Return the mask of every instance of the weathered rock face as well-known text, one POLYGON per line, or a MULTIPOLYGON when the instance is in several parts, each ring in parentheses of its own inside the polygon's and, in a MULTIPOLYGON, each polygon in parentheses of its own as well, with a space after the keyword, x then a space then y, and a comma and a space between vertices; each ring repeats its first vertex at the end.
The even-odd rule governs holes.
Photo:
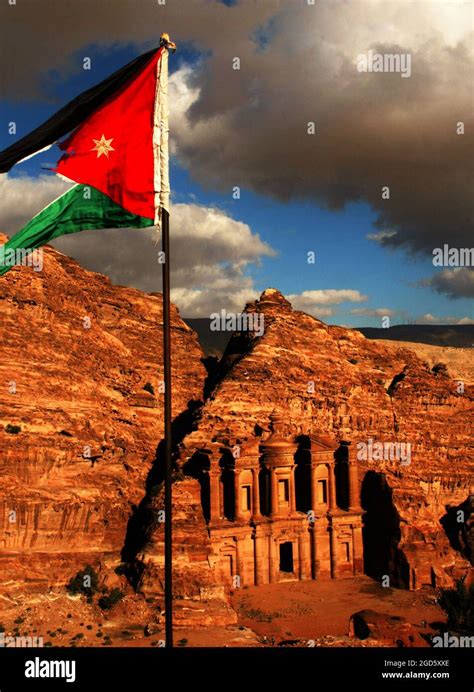
MULTIPOLYGON (((126 561, 136 568, 136 586, 146 595, 162 594, 163 524, 155 519, 162 506, 158 479, 150 477, 162 431, 162 404, 159 392, 162 377, 161 296, 145 295, 136 290, 112 286, 105 277, 83 270, 77 263, 52 250, 45 251, 45 272, 36 275, 31 268, 14 269, 0 280, 1 348, 0 371, 0 474, 0 551, 5 585, 9 591, 41 589, 62 584, 87 563, 117 564, 123 549, 126 561)), ((214 376, 212 393, 201 409, 206 373, 201 361, 202 353, 194 334, 172 309, 173 380, 173 412, 180 439, 191 427, 192 410, 198 416, 192 432, 183 437, 179 461, 181 468, 196 451, 211 444, 231 445, 266 439, 271 411, 285 418, 288 436, 307 435, 352 440, 352 455, 359 455, 360 497, 365 511, 366 570, 377 579, 389 574, 393 584, 415 587, 428 583, 443 584, 464 573, 472 556, 472 502, 468 501, 474 466, 470 452, 473 388, 466 385, 463 393, 445 372, 434 372, 412 352, 368 340, 356 331, 330 326, 293 309, 280 293, 270 289, 246 309, 265 318, 264 336, 243 332, 234 336, 214 376), (411 444, 410 458, 380 458, 366 453, 372 441, 411 444)), ((203 603, 189 614, 189 622, 200 620, 216 606, 213 622, 230 623, 236 618, 226 607, 200 502, 198 481, 182 479, 174 485, 175 588, 179 599, 203 603)))
MULTIPOLYGON (((10 590, 44 588, 62 583, 87 563, 102 560, 119 561, 133 505, 138 505, 145 494, 145 483, 162 436, 162 310, 160 294, 147 295, 133 289, 113 286, 106 277, 84 270, 74 261, 53 250, 46 249, 44 271, 36 274, 32 268, 14 268, 0 280, 0 472, 2 480, 0 495, 0 551, 2 562, 2 583, 10 590)), ((201 361, 203 355, 193 331, 186 326, 173 306, 172 310, 173 386, 173 416, 186 411, 189 402, 201 400, 206 373, 201 361)))
POLYGON ((452 378, 460 383, 474 385, 474 359, 472 356, 472 348, 462 347, 445 347, 425 344, 385 340, 382 343, 386 346, 391 346, 396 349, 405 348, 415 352, 421 360, 427 363, 432 368, 442 363, 447 366, 449 373, 452 378))
MULTIPOLYGON (((231 625, 237 623, 237 615, 228 604, 224 585, 221 581, 202 511, 199 484, 191 479, 185 479, 173 484, 173 593, 175 601, 175 623, 179 626, 231 625)), ((160 519, 160 512, 164 506, 163 493, 159 493, 150 503, 150 509, 155 523, 149 528, 147 540, 142 553, 137 554, 135 564, 140 573, 136 585, 139 591, 148 597, 162 597, 164 590, 164 538, 163 523, 160 519)))
POLYGON ((362 506, 366 511, 364 532, 366 570, 377 579, 389 575, 392 585, 416 588, 425 583, 443 585, 466 572, 469 547, 472 543, 469 507, 457 522, 461 538, 451 538, 444 525, 455 507, 467 501, 473 483, 472 432, 473 387, 466 385, 463 389, 443 371, 434 372, 411 350, 388 348, 382 343, 368 340, 356 331, 327 325, 308 315, 295 311, 278 291, 269 288, 256 303, 248 304, 246 312, 264 315, 266 332, 260 338, 248 331, 234 335, 216 373, 214 390, 202 410, 198 429, 186 437, 181 458, 183 463, 199 450, 215 443, 231 446, 267 436, 270 413, 274 410, 287 421, 287 435, 324 435, 352 441, 352 454, 358 456, 362 506), (380 452, 375 442, 389 443, 380 452), (464 546, 457 550, 456 540, 464 546))

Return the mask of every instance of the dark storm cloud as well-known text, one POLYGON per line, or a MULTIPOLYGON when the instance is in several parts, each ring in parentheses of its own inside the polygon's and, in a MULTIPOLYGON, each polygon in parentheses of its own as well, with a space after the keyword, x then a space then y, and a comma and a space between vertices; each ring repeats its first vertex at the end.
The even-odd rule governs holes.
POLYGON ((231 8, 216 0, 166 0, 164 5, 157 0, 18 0, 14 6, 2 1, 0 9, 0 24, 2 28, 0 55, 3 67, 2 87, 7 97, 23 99, 38 97, 46 73, 50 71, 57 77, 82 68, 81 51, 92 45, 99 45, 107 52, 119 44, 134 44, 141 49, 158 46, 160 33, 166 30, 176 42, 194 42, 199 49, 209 50, 215 45, 228 43, 243 49, 246 43, 251 43, 250 36, 259 24, 265 24, 281 3, 277 0, 241 0, 238 8, 231 8))
POLYGON ((414 17, 411 29, 402 25, 393 42, 393 33, 385 28, 391 12, 374 2, 372 15, 353 12, 360 3, 349 4, 348 15, 333 2, 330 10, 315 11, 313 21, 305 20, 303 11, 284 14, 268 48, 262 53, 253 53, 242 58, 241 76, 233 76, 228 60, 216 61, 197 84, 194 74, 189 89, 198 90, 181 128, 176 132, 177 152, 196 179, 221 188, 240 184, 281 199, 311 198, 334 210, 352 201, 367 201, 377 213, 376 230, 391 232, 380 234, 380 244, 428 254, 448 240, 453 245, 465 245, 472 232, 473 204, 472 188, 473 160, 472 134, 473 116, 470 86, 473 65, 470 37, 464 37, 461 24, 456 38, 447 38, 427 25, 417 25, 414 4, 404 4, 399 13, 414 17), (409 53, 412 58, 412 76, 403 79, 400 74, 358 73, 354 63, 357 55, 370 49, 383 53, 409 53), (243 102, 233 84, 246 83, 247 99, 243 102), (315 135, 307 135, 307 122, 315 122, 315 135), (382 199, 382 187, 389 187, 390 199, 382 199), (466 134, 457 134, 458 123, 463 121, 466 134))
POLYGON ((419 285, 432 287, 436 292, 444 294, 451 298, 460 298, 458 297, 474 298, 474 269, 463 267, 465 268, 446 269, 423 281, 419 285))

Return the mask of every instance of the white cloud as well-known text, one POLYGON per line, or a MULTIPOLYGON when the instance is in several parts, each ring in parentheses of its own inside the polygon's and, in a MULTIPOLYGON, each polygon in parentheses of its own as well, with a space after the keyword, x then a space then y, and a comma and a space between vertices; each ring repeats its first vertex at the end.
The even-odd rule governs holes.
POLYGON ((469 325, 474 324, 474 320, 466 316, 462 318, 454 316, 437 317, 432 315, 431 313, 428 313, 418 318, 414 321, 418 324, 435 324, 444 325, 448 324, 459 325, 469 325))
MULTIPOLYGON (((178 203, 171 206, 171 249, 172 297, 184 315, 190 317, 208 316, 211 312, 224 308, 235 311, 241 310, 247 301, 256 298, 258 293, 248 272, 251 265, 258 264, 262 258, 275 256, 275 251, 244 223, 234 219, 222 210, 191 204, 178 203)), ((158 253, 161 246, 154 229, 101 229, 65 236, 51 242, 56 248, 74 258, 87 268, 108 275, 114 283, 131 286, 150 292, 161 290, 161 267, 158 263, 158 253)), ((42 176, 38 178, 1 176, 0 181, 0 230, 10 235, 18 230, 43 207, 69 186, 54 176, 42 176)))
POLYGON ((318 318, 330 316, 334 314, 334 310, 328 306, 341 304, 347 302, 362 302, 368 299, 368 297, 353 289, 320 289, 304 291, 299 294, 290 294, 286 296, 295 309, 306 312, 318 318))
POLYGON ((357 290, 351 289, 319 289, 317 290, 310 290, 304 291, 300 294, 292 294, 286 297, 291 301, 298 300, 300 304, 306 303, 310 305, 314 304, 323 305, 335 305, 346 302, 364 302, 369 298, 362 294, 357 290))
POLYGON ((375 317, 394 316, 397 312, 388 308, 356 308, 349 311, 354 315, 360 316, 375 317))
MULTIPOLYGON (((308 305, 304 311, 320 319, 334 315, 334 309, 330 308, 318 306, 312 306, 308 305)), ((298 299, 294 308, 302 310, 304 308, 298 307, 298 299)))
POLYGON ((432 323, 436 323, 438 320, 438 318, 434 317, 431 313, 427 313, 419 319, 419 322, 422 323, 428 324, 432 323))
POLYGON ((380 243, 389 238, 391 238, 396 235, 396 231, 390 230, 386 230, 373 233, 368 233, 366 236, 367 239, 380 243))
POLYGON ((195 317, 207 317, 223 308, 230 312, 241 313, 246 303, 257 298, 260 294, 253 286, 251 280, 247 279, 243 284, 247 284, 247 288, 242 288, 236 283, 235 287, 229 294, 227 291, 221 292, 217 289, 211 287, 198 289, 188 288, 174 288, 171 293, 172 301, 179 306, 181 312, 184 316, 195 317))
POLYGON ((24 175, 15 177, 5 174, 0 174, 0 232, 10 235, 18 231, 21 227, 44 207, 67 190, 72 185, 53 175, 44 174, 35 178, 24 175))

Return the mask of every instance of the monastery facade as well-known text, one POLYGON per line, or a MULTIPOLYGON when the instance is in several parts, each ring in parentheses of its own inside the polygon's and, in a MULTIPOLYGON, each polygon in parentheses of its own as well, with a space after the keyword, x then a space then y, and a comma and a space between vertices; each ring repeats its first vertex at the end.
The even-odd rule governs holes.
POLYGON ((211 541, 224 581, 231 586, 257 585, 284 581, 350 577, 363 572, 362 511, 360 506, 357 464, 350 451, 350 442, 343 442, 337 447, 320 438, 301 436, 297 439, 288 439, 282 432, 285 421, 273 413, 270 418, 272 434, 264 442, 258 439, 235 446, 215 444, 200 450, 188 464, 196 470, 201 486, 201 499, 211 541))

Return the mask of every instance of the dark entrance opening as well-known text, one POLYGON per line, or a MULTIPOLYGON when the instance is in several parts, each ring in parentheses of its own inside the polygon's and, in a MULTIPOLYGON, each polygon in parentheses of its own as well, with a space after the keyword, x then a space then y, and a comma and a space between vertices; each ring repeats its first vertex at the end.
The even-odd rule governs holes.
POLYGON ((225 518, 233 521, 235 517, 235 475, 233 470, 227 468, 222 471, 221 477, 221 481, 223 485, 223 492, 224 514, 225 518))
POLYGON ((459 552, 474 565, 474 531, 471 529, 474 521, 474 495, 470 495, 464 502, 458 505, 446 505, 446 514, 439 520, 444 529, 449 540, 450 546, 459 552))
POLYGON ((296 466, 295 471, 295 491, 296 507, 297 511, 308 512, 311 508, 311 453, 310 449, 311 443, 309 436, 301 435, 297 438, 298 444, 298 449, 294 457, 296 466))
POLYGON ((222 491, 223 511, 224 517, 232 521, 235 519, 235 460, 230 450, 231 449, 225 449, 220 460, 219 465, 222 470, 220 481, 222 485, 222 491))
POLYGON ((292 573, 293 571, 293 544, 290 542, 285 542, 280 544, 280 564, 279 568, 281 572, 292 573))
POLYGON ((270 474, 268 470, 262 467, 259 473, 259 486, 260 506, 260 510, 262 515, 267 516, 270 514, 270 474))
POLYGON ((341 508, 347 510, 349 506, 349 482, 348 449, 347 445, 341 445, 334 454, 335 460, 335 473, 336 495, 336 504, 341 508))
POLYGON ((386 575, 390 576, 391 585, 401 588, 408 588, 409 584, 408 571, 405 558, 398 548, 401 537, 400 522, 400 517, 392 501, 392 490, 389 486, 383 473, 368 471, 364 478, 361 491, 361 503, 366 512, 363 519, 364 570, 367 575, 379 581, 386 575))
POLYGON ((210 482, 209 478, 210 462, 209 456, 203 452, 198 451, 185 463, 183 469, 184 473, 198 480, 201 488, 201 504, 205 520, 209 523, 210 517, 210 482))

